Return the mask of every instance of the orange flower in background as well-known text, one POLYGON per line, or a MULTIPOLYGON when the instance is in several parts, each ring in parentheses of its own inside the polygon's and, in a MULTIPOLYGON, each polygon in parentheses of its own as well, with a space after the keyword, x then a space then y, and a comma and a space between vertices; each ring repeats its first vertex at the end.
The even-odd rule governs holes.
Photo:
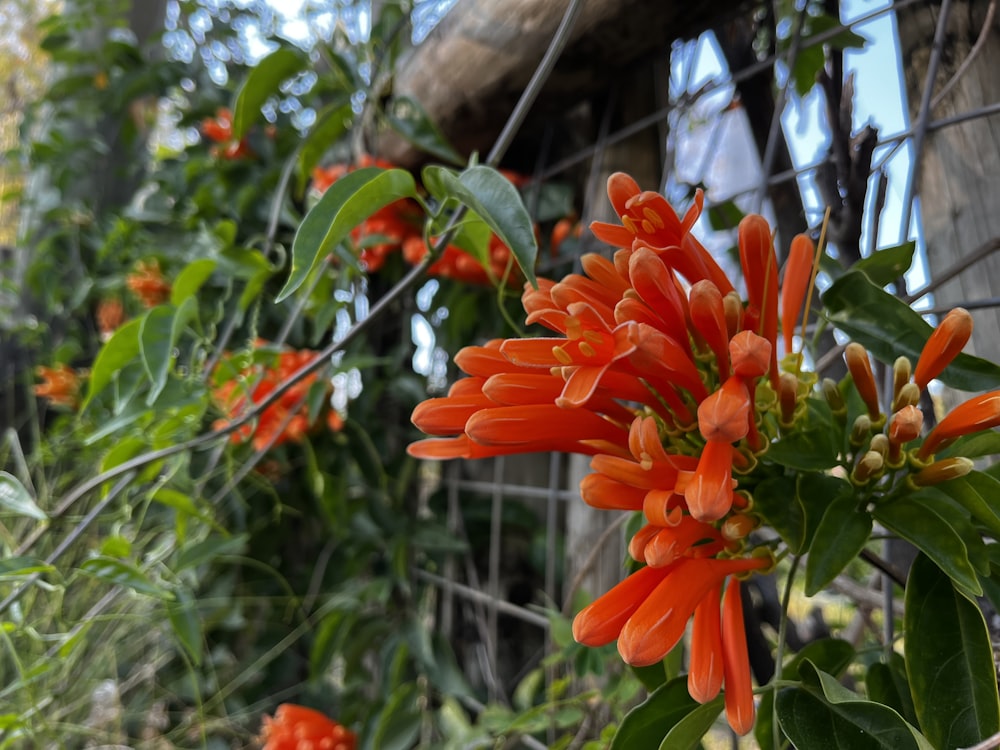
POLYGON ((930 381, 939 375, 962 350, 971 337, 973 326, 972 314, 962 308, 955 308, 949 312, 933 332, 922 351, 913 374, 913 381, 921 391, 930 381))
MULTIPOLYGON (((489 271, 469 253, 454 245, 448 245, 437 259, 428 269, 428 275, 450 278, 474 285, 487 286, 505 278, 510 285, 521 284, 522 277, 509 248, 495 235, 491 235, 488 251, 489 255, 489 271)), ((405 240, 402 247, 404 259, 411 265, 415 265, 421 261, 428 252, 428 247, 422 236, 414 235, 405 240)))
POLYGON ((172 286, 164 277, 160 268, 158 260, 140 261, 134 271, 126 277, 126 285, 139 300, 144 307, 151 308, 169 301, 172 286))
POLYGON ((232 112, 227 108, 219 108, 214 118, 208 118, 202 121, 200 128, 203 135, 210 140, 214 141, 217 145, 212 147, 211 152, 214 157, 230 160, 252 157, 253 153, 245 137, 241 139, 234 139, 232 127, 232 112))
MULTIPOLYGON (((278 353, 273 363, 252 365, 240 371, 238 379, 231 379, 217 386, 213 392, 214 401, 229 418, 215 421, 215 429, 224 428, 230 420, 240 416, 253 405, 260 404, 295 373, 315 359, 316 353, 308 350, 285 350, 278 353)), ((250 442, 255 450, 263 450, 289 442, 300 442, 312 428, 306 396, 317 379, 317 375, 313 373, 299 381, 259 414, 254 423, 245 424, 232 433, 230 440, 236 444, 250 442)), ((325 417, 329 430, 338 431, 343 427, 342 417, 331 409, 325 417)))
POLYGON ((109 297, 101 300, 98 304, 95 317, 100 335, 101 341, 107 341, 111 336, 121 325, 124 321, 125 317, 124 307, 121 300, 117 297, 109 297))
POLYGON ((33 390, 37 397, 44 398, 54 405, 75 409, 78 404, 81 381, 80 373, 62 362, 55 367, 38 366, 35 371, 37 376, 45 382, 34 385, 33 390))
POLYGON ((357 743, 356 735, 345 727, 316 710, 293 704, 280 704, 272 717, 265 715, 262 720, 262 727, 259 740, 262 744, 262 750, 355 750, 357 743))

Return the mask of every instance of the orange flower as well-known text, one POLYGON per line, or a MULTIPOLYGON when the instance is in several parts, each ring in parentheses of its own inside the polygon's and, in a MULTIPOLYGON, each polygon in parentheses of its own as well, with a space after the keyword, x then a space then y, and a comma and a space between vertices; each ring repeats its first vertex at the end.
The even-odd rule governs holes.
POLYGON ((930 381, 940 374, 962 350, 971 336, 973 328, 973 320, 969 312, 962 308, 955 308, 949 312, 932 333, 922 351, 913 375, 914 382, 920 390, 924 389, 930 381))
POLYGON ((1000 426, 1000 390, 979 395, 971 398, 956 407, 936 425, 926 437, 917 454, 919 458, 925 459, 939 449, 944 447, 960 437, 969 434, 1000 426))
POLYGON ((277 709, 273 718, 265 715, 262 720, 262 728, 259 740, 263 745, 262 750, 355 750, 357 741, 355 734, 318 711, 294 704, 280 704, 277 709))
POLYGON ((165 279, 160 269, 158 261, 154 260, 147 262, 142 260, 138 263, 135 271, 127 276, 126 285, 146 308, 151 308, 164 303, 170 298, 171 288, 170 282, 165 279))
POLYGON ((72 409, 77 406, 80 387, 80 377, 76 370, 61 362, 54 368, 39 365, 36 369, 36 375, 45 382, 32 387, 36 396, 47 399, 51 404, 72 409))
POLYGON ((207 118, 201 122, 201 131, 205 137, 218 144, 211 149, 212 155, 228 160, 234 160, 254 156, 245 137, 238 140, 233 137, 232 122, 232 112, 227 108, 218 108, 215 118, 207 118))
POLYGON ((860 344, 851 341, 845 349, 845 360, 856 388, 867 408, 869 419, 874 423, 879 423, 882 417, 879 405, 878 393, 868 353, 860 344))
POLYGON ((723 602, 722 625, 722 637, 725 690, 725 707, 728 723, 737 734, 745 735, 753 728, 755 713, 740 586, 740 581, 736 578, 731 578, 726 589, 723 602))
POLYGON ((812 273, 815 248, 810 238, 803 233, 793 238, 785 265, 781 293, 781 326, 786 352, 791 353, 795 326, 803 305, 812 273))
MULTIPOLYGON (((316 353, 308 350, 286 350, 277 354, 276 362, 269 366, 259 364, 243 369, 238 380, 229 380, 217 386, 213 393, 215 402, 228 418, 217 420, 216 429, 224 427, 229 420, 241 416, 252 405, 260 404, 278 387, 313 360, 316 353)), ((312 426, 305 397, 318 378, 314 373, 305 377, 257 415, 255 424, 245 424, 231 434, 230 440, 236 445, 250 441, 254 449, 259 451, 288 442, 301 442, 312 426)), ((332 431, 339 431, 343 425, 343 418, 331 409, 326 417, 327 425, 332 431)))
POLYGON ((95 316, 100 336, 102 341, 107 341, 118 327, 120 327, 124 320, 124 307, 121 301, 118 297, 110 297, 101 300, 98 305, 95 316))

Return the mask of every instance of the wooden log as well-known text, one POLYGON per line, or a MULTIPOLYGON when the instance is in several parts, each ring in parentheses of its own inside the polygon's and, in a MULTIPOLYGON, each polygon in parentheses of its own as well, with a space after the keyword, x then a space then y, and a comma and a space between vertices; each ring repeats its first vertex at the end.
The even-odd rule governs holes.
MULTIPOLYGON (((487 152, 544 54, 565 11, 566 3, 547 0, 464 0, 455 6, 422 44, 401 60, 396 72, 392 94, 414 97, 461 153, 487 152)), ((597 92, 604 92, 631 64, 658 52, 666 57, 673 39, 694 36, 748 5, 745 0, 719 0, 714 3, 666 2, 659 0, 586 0, 568 43, 531 114, 543 118, 563 111, 597 92)), ((400 165, 413 168, 427 157, 394 134, 386 133, 378 145, 379 154, 400 165)))

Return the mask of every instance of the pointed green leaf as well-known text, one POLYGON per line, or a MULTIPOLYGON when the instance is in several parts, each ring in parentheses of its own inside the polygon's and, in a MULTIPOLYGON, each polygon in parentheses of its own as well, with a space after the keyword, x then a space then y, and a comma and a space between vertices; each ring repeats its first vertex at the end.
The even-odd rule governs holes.
POLYGON ((335 182, 308 213, 298 229, 293 242, 290 277, 275 301, 279 302, 294 292, 304 281, 320 259, 331 253, 348 234, 365 219, 383 207, 399 199, 417 196, 413 178, 407 171, 396 169, 385 170, 371 167, 353 171, 335 182))
POLYGON ((495 169, 484 166, 470 167, 457 175, 451 170, 436 166, 424 167, 422 178, 428 188, 438 199, 453 198, 469 208, 483 219, 502 242, 509 247, 520 268, 532 285, 538 288, 534 270, 538 248, 532 220, 517 189, 495 169))
POLYGON ((972 746, 1000 731, 1000 700, 990 638, 984 618, 978 606, 957 591, 948 577, 927 556, 919 555, 912 566, 905 593, 904 634, 905 661, 915 708, 922 729, 936 748, 951 748, 972 746))
POLYGON ((699 706, 685 716, 672 727, 660 743, 659 750, 693 750, 701 746, 701 741, 720 715, 724 704, 724 696, 720 695, 713 700, 699 706))
POLYGON ((261 115, 261 109, 269 97, 279 93, 279 87, 284 81, 303 70, 308 65, 308 59, 302 52, 288 47, 282 47, 263 58, 249 73, 236 98, 233 115, 233 136, 237 139, 242 138, 250 127, 261 115))
POLYGON ((866 691, 870 700, 890 706, 911 724, 918 724, 903 656, 893 650, 889 656, 888 662, 876 662, 869 667, 865 680, 866 691))
POLYGON ((25 556, 16 556, 0 559, 0 579, 31 575, 37 573, 47 573, 56 571, 55 567, 37 558, 25 556))
POLYGON ((868 512, 857 507, 858 503, 852 492, 834 499, 829 505, 820 522, 809 549, 806 563, 805 592, 807 596, 813 596, 828 585, 859 553, 869 539, 872 531, 872 518, 868 512))
POLYGON ((672 728, 685 717, 700 706, 688 693, 687 684, 687 676, 673 679, 656 690, 641 704, 630 710, 623 719, 608 750, 630 750, 657 747, 672 728))
POLYGON ((0 513, 11 513, 36 519, 42 521, 46 520, 47 516, 35 502, 28 491, 17 478, 5 471, 0 471, 0 513))
POLYGON ((948 522, 924 503, 909 497, 904 497, 876 506, 873 511, 874 518, 892 532, 915 545, 929 557, 959 585, 974 595, 980 595, 982 591, 977 575, 970 561, 965 543, 948 522))
MULTIPOLYGON (((899 355, 904 355, 916 362, 923 347, 930 335, 932 328, 919 313, 904 302, 875 284, 863 272, 849 271, 834 282, 822 295, 825 317, 855 341, 863 345, 882 362, 891 365, 899 355)), ((1000 366, 980 358, 960 353, 938 378, 947 385, 961 390, 972 391, 986 390, 1000 386, 1000 366)))
MULTIPOLYGON (((851 663, 855 655, 855 649, 849 641, 833 638, 824 638, 810 642, 786 661, 781 671, 781 679, 790 681, 797 678, 800 665, 807 660, 825 672, 837 676, 841 675, 851 663)), ((775 747, 773 716, 774 700, 774 691, 768 690, 761 695, 754 732, 755 739, 760 747, 769 749, 775 747)))
POLYGON ((797 748, 812 750, 933 750, 933 746, 921 734, 890 707, 864 700, 838 683, 835 678, 819 670, 808 660, 801 664, 802 687, 784 688, 777 696, 777 710, 781 728, 797 748))
POLYGON ((245 552, 249 537, 246 533, 228 537, 216 534, 199 541, 186 544, 179 549, 174 570, 176 572, 203 564, 222 556, 240 555, 245 552))
POLYGON ((1000 538, 1000 480, 982 472, 974 471, 964 477, 951 480, 937 485, 937 489, 946 494, 960 504, 977 520, 990 531, 994 538, 1000 538))
POLYGON ((799 501, 789 502, 789 498, 796 498, 796 483, 793 477, 782 476, 765 479, 753 489, 754 510, 760 513, 789 546, 793 553, 800 553, 805 531, 805 518, 803 509, 799 501))
POLYGON ((447 140, 417 101, 407 96, 394 96, 388 106, 385 113, 390 126, 408 141, 422 150, 447 162, 460 166, 464 161, 447 140))
POLYGON ((181 305, 187 299, 195 295, 198 291, 211 276, 217 264, 216 260, 209 258, 203 258, 193 261, 183 268, 173 281, 171 287, 170 303, 176 307, 181 305))
POLYGON ((916 243, 911 240, 900 245, 875 251, 870 255, 862 259, 851 266, 851 271, 863 271, 876 285, 883 287, 898 280, 911 266, 916 243))
POLYGON ((87 394, 83 404, 84 410, 92 399, 106 387, 123 368, 132 363, 140 356, 139 332, 144 318, 140 317, 127 322, 115 331, 110 339, 105 343, 96 356, 88 381, 87 394))
POLYGON ((176 601, 167 603, 166 607, 169 620, 175 636, 193 664, 197 666, 201 664, 203 653, 203 639, 201 622, 196 609, 196 602, 186 589, 176 589, 176 601))

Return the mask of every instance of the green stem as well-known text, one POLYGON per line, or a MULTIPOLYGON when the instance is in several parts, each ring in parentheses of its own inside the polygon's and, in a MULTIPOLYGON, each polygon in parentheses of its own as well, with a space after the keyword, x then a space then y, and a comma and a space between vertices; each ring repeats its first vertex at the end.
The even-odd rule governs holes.
POLYGON ((777 711, 777 689, 781 680, 788 619, 788 611, 794 577, 802 556, 794 555, 792 559, 783 594, 775 659, 775 673, 770 686, 774 693, 774 699, 772 703, 772 723, 774 743, 774 750, 781 750, 781 739, 777 711))

